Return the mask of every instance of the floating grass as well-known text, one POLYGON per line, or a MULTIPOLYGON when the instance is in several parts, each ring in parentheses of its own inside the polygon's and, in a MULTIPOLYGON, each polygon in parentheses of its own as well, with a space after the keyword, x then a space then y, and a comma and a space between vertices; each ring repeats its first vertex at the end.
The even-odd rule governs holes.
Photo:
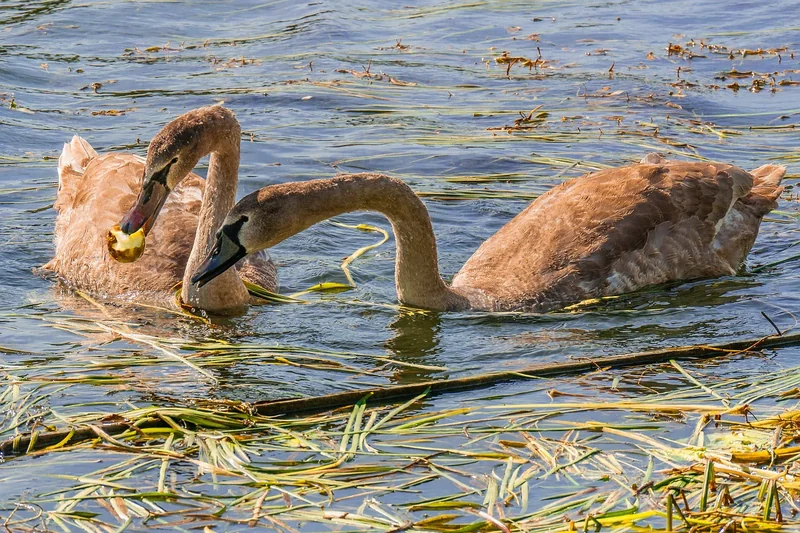
MULTIPOLYGON (((7 525, 43 521, 55 526, 112 529, 151 522, 162 527, 196 526, 222 519, 230 523, 276 527, 290 531, 306 523, 321 531, 342 526, 367 531, 410 530, 452 532, 496 528, 506 531, 576 531, 584 525, 593 530, 647 528, 675 530, 678 522, 697 531, 717 531, 729 523, 771 531, 800 524, 785 512, 799 488, 797 466, 777 450, 773 437, 778 429, 787 443, 796 437, 797 405, 787 410, 769 404, 737 411, 725 408, 720 400, 741 388, 741 379, 723 379, 704 390, 691 384, 691 388, 602 401, 536 404, 511 402, 490 406, 480 399, 467 408, 419 411, 428 391, 398 405, 377 405, 366 395, 346 409, 276 418, 230 402, 213 409, 182 406, 135 408, 115 414, 124 424, 83 416, 67 420, 83 440, 64 439, 50 444, 46 432, 33 444, 19 440, 17 446, 41 457, 68 453, 77 457, 90 451, 108 456, 104 464, 80 476, 62 476, 62 489, 43 493, 4 513, 7 525), (687 425, 715 413, 717 424, 709 427, 703 448, 663 431, 671 425, 657 415, 677 412, 689 417, 687 425), (615 429, 601 419, 600 408, 623 419, 647 414, 654 421, 648 429, 615 429), (568 482, 589 488, 551 492, 532 505, 530 493, 568 482), (759 466, 760 455, 743 460, 746 453, 773 453, 773 466, 759 466), (424 498, 425 486, 437 483, 439 497, 424 498), (174 471, 192 469, 195 476, 175 476, 174 471), (389 506, 380 499, 391 495, 395 503, 389 506), (747 439, 735 438, 745 430, 747 439), (747 421, 754 414, 758 424, 747 421)), ((796 368, 764 375, 750 388, 772 391, 776 399, 796 368)), ((15 459, 5 464, 5 476, 18 476, 15 459)), ((0 394, 0 403, 13 398, 7 387, 0 394)), ((683 368, 685 375, 698 379, 691 370, 683 368)))
POLYGON ((299 303, 309 303, 298 297, 312 293, 325 293, 346 291, 356 287, 349 266, 357 259, 369 251, 379 247, 388 241, 389 235, 386 230, 366 224, 350 225, 337 222, 329 222, 337 226, 368 232, 374 232, 382 234, 382 239, 377 243, 360 248, 344 259, 340 266, 349 283, 345 284, 336 282, 322 282, 291 295, 283 295, 275 293, 250 282, 244 281, 245 285, 252 296, 276 304, 299 303))

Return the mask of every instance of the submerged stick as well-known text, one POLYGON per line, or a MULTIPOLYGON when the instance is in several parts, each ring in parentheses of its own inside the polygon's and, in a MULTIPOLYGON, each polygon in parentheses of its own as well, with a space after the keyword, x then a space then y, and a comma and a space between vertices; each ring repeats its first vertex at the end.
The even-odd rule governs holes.
POLYGON ((684 346, 596 358, 584 358, 575 361, 539 364, 512 371, 495 372, 460 378, 429 381, 413 384, 346 391, 322 396, 260 402, 253 404, 254 411, 262 415, 281 415, 307 411, 322 411, 354 404, 367 395, 372 402, 407 399, 429 390, 433 394, 492 386, 501 383, 533 378, 541 378, 571 375, 603 369, 615 369, 667 362, 671 360, 696 359, 706 359, 724 355, 733 355, 756 350, 795 345, 800 345, 800 333, 713 344, 684 346))
MULTIPOLYGON (((572 375, 604 369, 608 370, 662 363, 672 360, 707 359, 723 355, 734 355, 757 350, 796 345, 800 345, 800 333, 796 333, 724 343, 676 347, 619 355, 557 363, 538 364, 515 371, 496 372, 467 377, 423 382, 414 384, 356 390, 311 397, 252 403, 252 411, 263 416, 278 416, 311 411, 321 412, 355 404, 366 397, 373 402, 408 399, 428 394, 437 394, 486 387, 501 383, 534 378, 543 378, 572 375)), ((97 433, 93 428, 77 423, 72 429, 54 432, 21 434, 0 443, 0 456, 27 453, 50 446, 56 449, 85 440, 97 438, 97 433)), ((131 422, 114 422, 102 424, 103 431, 109 435, 118 435, 131 429, 131 422)), ((161 426, 157 420, 148 420, 135 424, 139 428, 161 426)))

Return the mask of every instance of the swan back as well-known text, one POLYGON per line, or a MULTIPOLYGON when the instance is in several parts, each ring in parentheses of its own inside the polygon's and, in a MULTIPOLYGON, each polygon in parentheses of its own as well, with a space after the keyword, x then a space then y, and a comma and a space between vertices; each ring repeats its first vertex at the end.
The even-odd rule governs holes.
POLYGON ((524 309, 544 311, 589 298, 622 293, 673 280, 734 274, 752 245, 761 219, 774 205, 783 168, 776 166, 765 172, 771 181, 759 180, 754 190, 754 175, 734 166, 720 163, 671 162, 648 156, 647 163, 600 171, 564 182, 540 197, 480 247, 453 280, 453 289, 479 292, 492 309, 524 309), (748 238, 733 238, 736 233, 747 232, 748 238))

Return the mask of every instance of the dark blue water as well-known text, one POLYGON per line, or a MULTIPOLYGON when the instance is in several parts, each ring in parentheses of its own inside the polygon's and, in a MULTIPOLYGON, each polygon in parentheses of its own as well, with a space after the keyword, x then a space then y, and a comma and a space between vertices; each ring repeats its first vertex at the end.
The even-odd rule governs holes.
MULTIPOLYGON (((797 166, 800 63, 796 3, 614 1, 606 2, 400 2, 89 2, 0 0, 0 347, 25 352, 3 354, 0 371, 23 379, 49 379, 55 376, 114 375, 124 384, 78 384, 47 400, 67 414, 92 401, 111 412, 124 401, 146 402, 193 397, 257 400, 518 368, 528 364, 770 334, 772 328, 760 314, 765 311, 783 330, 793 326, 800 303, 796 289, 799 264, 792 261, 741 276, 680 284, 627 296, 577 312, 545 315, 465 313, 406 313, 396 307, 393 240, 357 260, 351 269, 359 288, 341 294, 309 296, 314 304, 257 307, 244 316, 212 327, 165 312, 103 303, 103 310, 31 271, 51 258, 57 159, 63 142, 78 133, 100 151, 145 153, 148 140, 169 120, 191 108, 219 102, 234 110, 243 127, 240 196, 269 184, 333 176, 337 172, 382 171, 402 178, 425 198, 437 234, 442 275, 449 279, 474 250, 537 195, 561 180, 599 168, 633 162, 654 149, 678 158, 725 160, 749 169, 770 162, 788 165, 788 184, 794 184, 797 166), (213 338, 263 347, 206 367, 219 379, 216 385, 150 346, 111 334, 97 324, 120 330, 122 323, 179 354, 193 354, 179 345, 213 338), (362 374, 309 366, 308 354, 372 373, 362 374), (503 52, 539 61, 534 69, 496 63, 503 52), (502 129, 534 108, 542 120, 510 133, 502 129), (753 72, 751 78, 730 78, 730 70, 753 72), (294 367, 275 360, 276 353, 302 365, 294 367), (680 44, 684 53, 667 53, 669 44, 680 44), (752 91, 754 79, 765 83, 752 91)), ((271 250, 280 270, 281 293, 293 293, 323 281, 344 281, 340 260, 379 236, 322 223, 271 250)), ((766 220, 747 265, 751 268, 797 254, 797 210, 790 187, 778 211, 766 220)), ((336 220, 390 227, 378 214, 352 214, 336 220)))

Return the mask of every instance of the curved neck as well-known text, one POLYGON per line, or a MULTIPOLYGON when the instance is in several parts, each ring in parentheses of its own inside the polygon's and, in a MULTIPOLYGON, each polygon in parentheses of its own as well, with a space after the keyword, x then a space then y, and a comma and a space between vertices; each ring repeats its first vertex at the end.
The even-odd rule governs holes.
POLYGON ((443 281, 439 273, 436 241, 428 212, 421 200, 404 182, 384 175, 366 174, 356 174, 321 180, 280 185, 289 194, 279 199, 291 215, 291 224, 287 232, 277 236, 282 240, 320 221, 347 212, 363 210, 377 211, 386 216, 392 225, 397 243, 395 276, 398 299, 403 305, 438 310, 455 310, 469 308, 469 303, 465 297, 452 289, 443 281))
POLYGON ((249 303, 249 295, 235 268, 231 268, 201 288, 190 282, 191 275, 200 265, 213 247, 215 234, 230 210, 234 206, 238 182, 239 150, 239 140, 238 136, 211 153, 205 188, 193 247, 184 274, 181 297, 183 302, 203 310, 219 313, 240 312, 249 303))

